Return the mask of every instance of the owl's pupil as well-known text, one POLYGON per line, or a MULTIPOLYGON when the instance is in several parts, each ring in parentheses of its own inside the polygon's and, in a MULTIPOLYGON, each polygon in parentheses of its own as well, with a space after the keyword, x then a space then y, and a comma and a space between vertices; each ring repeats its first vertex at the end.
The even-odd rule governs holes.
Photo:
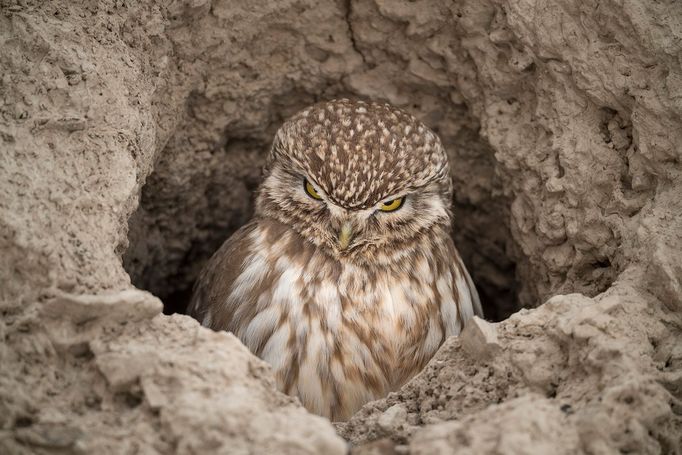
POLYGON ((388 205, 386 206, 393 204, 395 200, 388 200, 390 201, 386 201, 385 200, 384 205, 388 205))

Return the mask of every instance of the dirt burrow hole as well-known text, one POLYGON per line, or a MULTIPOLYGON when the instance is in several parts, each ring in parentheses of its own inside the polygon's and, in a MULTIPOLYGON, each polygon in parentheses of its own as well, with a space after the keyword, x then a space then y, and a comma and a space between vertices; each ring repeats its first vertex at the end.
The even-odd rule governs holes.
MULTIPOLYGON (((512 35, 489 44, 491 51, 481 54, 470 38, 492 24, 501 27, 506 21, 503 9, 485 4, 473 9, 464 3, 433 10, 433 20, 407 25, 371 3, 350 2, 308 11, 293 9, 278 19, 236 24, 223 20, 220 11, 178 12, 178 18, 189 16, 174 29, 174 52, 182 59, 202 62, 191 67, 195 77, 184 98, 174 99, 183 111, 142 190, 140 207, 129 220, 129 245, 122 259, 134 285, 150 291, 163 300, 166 313, 183 312, 190 296, 192 284, 207 259, 229 235, 249 220, 253 211, 254 193, 261 180, 261 169, 275 132, 285 119, 314 102, 343 97, 388 102, 414 115, 440 135, 449 156, 454 188, 454 240, 479 289, 487 318, 496 322, 524 307, 536 307, 555 292, 582 292, 592 296, 608 287, 618 271, 612 265, 617 243, 607 232, 608 241, 580 248, 578 254, 567 240, 561 211, 566 201, 542 186, 549 178, 561 179, 564 165, 552 141, 552 131, 536 125, 532 131, 522 118, 539 103, 534 87, 540 76, 529 55, 519 54, 522 44, 512 35), (230 46, 209 46, 215 36, 229 36, 230 46), (495 95, 485 102, 490 84, 495 84, 495 95), (528 131, 516 138, 513 131, 528 131)), ((604 131, 609 132, 610 118, 603 118, 604 131)))
MULTIPOLYGON (((385 101, 415 115, 439 135, 449 155, 454 186, 453 206, 454 212, 453 238, 480 292, 487 320, 500 321, 523 307, 535 307, 552 294, 573 291, 593 295, 608 288, 616 274, 610 256, 616 248, 603 251, 590 247, 574 261, 567 252, 565 264, 552 264, 542 256, 548 245, 561 245, 567 234, 538 240, 532 229, 539 212, 550 212, 557 200, 544 204, 546 192, 529 198, 529 180, 541 186, 547 166, 561 178, 562 166, 551 143, 551 132, 539 129, 535 138, 519 138, 519 142, 528 141, 528 152, 547 155, 534 164, 511 164, 491 146, 485 134, 516 128, 516 117, 538 101, 530 88, 535 82, 534 65, 517 69, 508 90, 512 94, 490 115, 470 103, 477 92, 477 67, 461 44, 467 32, 454 23, 441 30, 442 47, 433 45, 432 32, 408 31, 401 22, 382 18, 377 11, 330 10, 328 18, 301 16, 286 27, 257 26, 243 37, 234 37, 233 47, 217 47, 206 54, 200 81, 184 98, 183 112, 144 185, 138 209, 129 220, 128 246, 122 259, 134 285, 161 297, 167 314, 184 312, 190 296, 192 285, 205 262, 223 241, 252 217, 255 191, 261 180, 261 170, 275 132, 286 118, 312 103, 341 97, 385 101), (486 115, 487 127, 483 128, 477 115, 486 115)), ((504 13, 488 7, 481 21, 504 13)), ((510 53, 506 43, 499 43, 497 51, 510 53)), ((454 10, 452 18, 463 14, 454 10)))
MULTIPOLYGON (((143 188, 140 206, 129 222, 129 247, 124 256, 124 264, 135 286, 150 291, 163 300, 166 314, 185 311, 193 283, 206 260, 232 233, 249 220, 253 212, 255 192, 261 180, 261 170, 274 133, 288 115, 307 105, 307 101, 303 100, 287 109, 275 104, 269 117, 273 120, 260 130, 251 132, 225 130, 220 133, 220 140, 206 149, 193 149, 189 143, 183 148, 183 133, 173 139, 157 162, 154 171, 143 188)), ((510 233, 509 220, 509 200, 496 173, 496 163, 490 147, 478 136, 476 123, 467 113, 465 105, 443 110, 443 117, 435 119, 425 118, 418 104, 400 106, 425 120, 442 138, 450 156, 455 190, 453 202, 455 217, 452 235, 479 289, 487 318, 497 321, 505 318, 524 305, 533 305, 530 301, 520 301, 516 265, 519 257, 510 233)), ((190 116, 180 130, 185 131, 198 127, 190 116)), ((196 97, 190 106, 190 111, 203 101, 196 97)))

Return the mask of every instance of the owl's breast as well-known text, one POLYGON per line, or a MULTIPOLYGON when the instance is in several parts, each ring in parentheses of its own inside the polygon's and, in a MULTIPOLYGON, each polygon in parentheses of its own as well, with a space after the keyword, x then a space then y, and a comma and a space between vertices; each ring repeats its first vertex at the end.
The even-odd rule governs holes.
POLYGON ((418 372, 434 354, 446 337, 460 331, 450 270, 427 255, 420 255, 394 269, 376 269, 335 261, 310 243, 298 242, 294 234, 287 232, 273 240, 257 229, 250 236, 255 246, 245 258, 225 303, 233 312, 227 329, 235 333, 249 349, 272 366, 280 389, 292 395, 297 395, 308 409, 334 419, 346 419, 363 404, 396 389, 418 372))

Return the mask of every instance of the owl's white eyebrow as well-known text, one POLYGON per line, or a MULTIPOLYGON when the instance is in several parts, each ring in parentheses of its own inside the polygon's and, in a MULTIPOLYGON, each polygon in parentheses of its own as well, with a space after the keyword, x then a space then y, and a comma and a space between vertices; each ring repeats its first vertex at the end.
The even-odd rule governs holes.
POLYGON ((413 193, 411 192, 400 192, 402 193, 397 193, 387 197, 383 198, 376 203, 376 205, 378 205, 388 201, 392 201, 396 199, 405 198, 409 195, 413 193))

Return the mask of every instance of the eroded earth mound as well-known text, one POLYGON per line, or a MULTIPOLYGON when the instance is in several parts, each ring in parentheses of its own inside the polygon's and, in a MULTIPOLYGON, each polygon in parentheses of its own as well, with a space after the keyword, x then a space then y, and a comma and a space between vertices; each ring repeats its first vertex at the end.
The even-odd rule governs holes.
POLYGON ((677 2, 549 0, 277 1, 181 0, 170 2, 0 0, 0 453, 346 453, 348 440, 354 453, 681 453, 682 425, 682 9, 677 2), (339 97, 385 100, 418 116, 441 136, 451 158, 456 221, 453 234, 482 294, 489 321, 474 321, 461 337, 449 339, 425 370, 403 389, 365 407, 348 422, 336 425, 306 412, 295 400, 276 392, 268 368, 229 334, 208 331, 186 316, 161 314, 182 311, 193 280, 209 254, 250 216, 263 161, 273 134, 285 118, 314 101, 339 97))

